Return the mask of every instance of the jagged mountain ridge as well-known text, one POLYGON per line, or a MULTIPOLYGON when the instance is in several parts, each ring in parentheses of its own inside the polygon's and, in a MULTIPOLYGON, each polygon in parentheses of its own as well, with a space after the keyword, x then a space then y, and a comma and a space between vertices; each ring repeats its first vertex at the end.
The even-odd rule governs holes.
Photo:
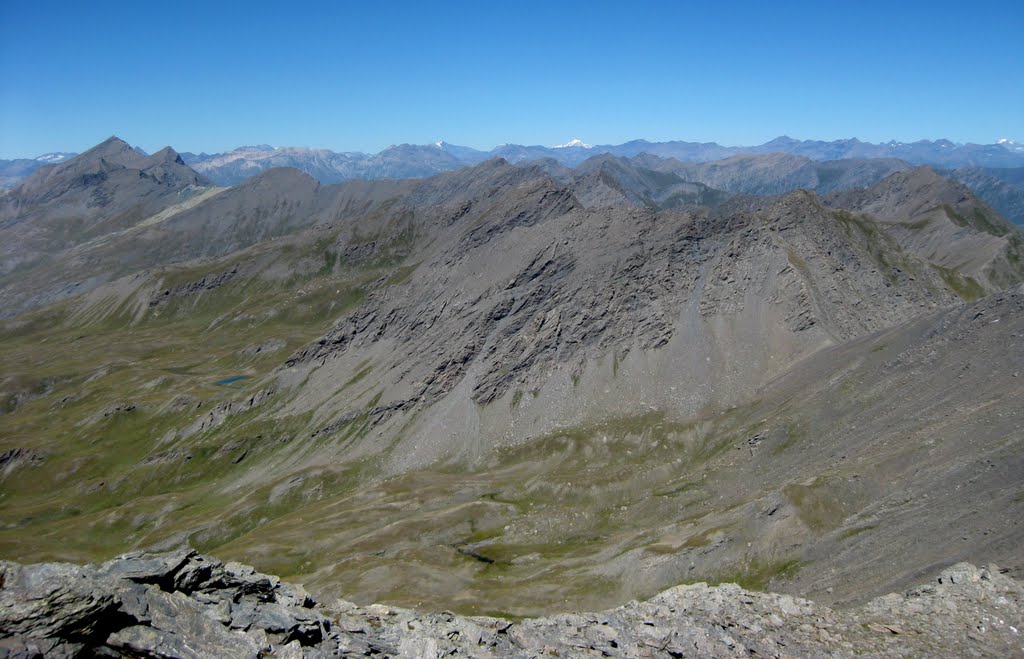
POLYGON ((0 293, 5 303, 5 314, 15 313, 24 308, 18 300, 28 298, 39 304, 85 291, 104 280, 97 264, 78 281, 53 281, 69 264, 69 253, 80 247, 97 243, 102 244, 109 238, 136 227, 172 207, 193 205, 218 190, 207 180, 186 165, 170 146, 151 156, 142 155, 118 138, 113 137, 77 157, 38 169, 18 187, 0 197, 0 293), (33 272, 51 273, 44 278, 53 287, 35 288, 29 283, 33 272))
MULTIPOLYGON (((0 295, 7 299, 8 314, 46 300, 84 291, 143 262, 163 262, 177 253, 176 259, 215 256, 303 226, 339 220, 341 211, 330 211, 331 198, 338 197, 341 205, 350 192, 358 196, 357 190, 375 190, 378 196, 396 195, 403 185, 387 183, 359 185, 325 186, 322 192, 314 180, 293 169, 282 168, 259 175, 236 190, 221 194, 219 189, 188 184, 178 190, 178 197, 166 200, 165 216, 139 227, 115 223, 87 234, 84 238, 100 238, 104 231, 128 230, 136 237, 130 246, 112 250, 105 238, 97 245, 83 245, 73 260, 89 264, 87 271, 68 267, 62 282, 49 282, 50 290, 33 290, 31 273, 18 275, 17 286, 3 286, 0 295), (253 212, 271 219, 271 224, 259 228, 253 212), (226 217, 246 218, 235 224, 216 219, 226 217)), ((584 206, 645 205, 654 208, 682 208, 723 203, 733 193, 773 194, 803 187, 823 192, 874 183, 892 171, 902 171, 906 165, 897 161, 839 161, 820 163, 793 156, 739 156, 719 162, 693 165, 646 155, 630 160, 604 155, 591 158, 572 170, 550 161, 522 164, 530 171, 541 170, 570 188, 584 206)), ((0 203, 0 211, 17 207, 12 201, 25 195, 24 186, 0 203)), ((120 140, 118 148, 132 159, 143 158, 120 140)), ((20 251, 11 258, 31 261, 31 252, 20 251)), ((368 207, 348 210, 366 212, 368 207)), ((76 247, 74 242, 61 246, 76 247)))
MULTIPOLYGON (((698 182, 729 191, 762 194, 776 194, 802 187, 824 192, 839 188, 868 186, 890 173, 917 163, 956 169, 951 175, 965 183, 1014 223, 1024 224, 1024 192, 1021 162, 1006 160, 1024 152, 1008 141, 990 145, 956 145, 947 141, 876 145, 850 140, 827 142, 781 138, 757 147, 722 147, 714 143, 702 144, 682 142, 655 143, 638 140, 621 145, 589 146, 574 144, 551 148, 504 145, 487 152, 441 142, 424 146, 407 144, 391 147, 375 155, 295 147, 247 146, 223 154, 183 153, 183 160, 216 181, 218 185, 234 185, 262 171, 277 167, 296 167, 325 184, 354 179, 422 177, 478 163, 490 157, 502 157, 514 163, 548 159, 572 168, 597 155, 647 159, 638 163, 645 168, 678 173, 688 182, 698 182), (746 179, 721 178, 723 173, 677 164, 653 164, 663 160, 697 163, 736 158, 747 163, 746 179), (783 154, 807 159, 784 162, 783 154), (766 157, 758 166, 752 154, 766 157)), ((1 161, 0 187, 14 187, 26 176, 54 158, 65 159, 75 154, 51 154, 32 160, 1 161)))
MULTIPOLYGON (((519 166, 492 160, 423 180, 358 182, 326 187, 295 170, 274 170, 184 208, 166 209, 99 244, 78 245, 85 264, 107 254, 127 270, 87 293, 4 322, 4 484, 12 525, 0 530, 0 546, 9 555, 100 556, 132 546, 198 545, 300 576, 321 592, 344 586, 353 597, 411 603, 424 594, 468 611, 487 602, 517 614, 619 602, 694 578, 737 574, 748 583, 809 592, 828 576, 833 598, 859 600, 911 578, 914 564, 980 556, 1019 569, 1013 450, 1020 437, 1013 417, 1020 320, 1021 292, 988 297, 967 308, 958 300, 993 292, 1002 284, 990 277, 967 289, 934 254, 897 234, 919 221, 921 193, 954 210, 991 212, 961 187, 923 170, 909 206, 896 186, 823 201, 812 192, 724 199, 715 206, 662 211, 639 195, 583 203, 580 183, 596 171, 627 193, 638 186, 680 186, 679 177, 653 177, 628 162, 610 160, 577 176, 546 164, 519 166), (987 459, 1001 465, 997 534, 969 513, 988 494, 975 474, 987 459), (942 427, 974 439, 970 459, 953 443, 927 444, 936 406, 952 413, 942 427), (968 538, 953 548, 929 520, 953 516, 968 538), (982 367, 966 372, 962 387, 946 387, 942 376, 966 358, 982 367), (892 555, 908 558, 858 581, 850 571, 892 555), (891 488, 893 482, 927 496, 924 516, 891 488), (948 495, 947 473, 964 483, 955 500, 948 495), (914 370, 930 373, 925 386, 907 386, 914 370), (886 418, 906 419, 895 433, 876 424, 886 418), (921 474, 912 467, 926 454, 932 466, 921 474), (849 427, 872 428, 848 438, 849 427)), ((1016 230, 974 220, 956 228, 961 256, 1016 230)))
MULTIPOLYGON (((441 171, 475 164, 493 155, 516 163, 548 159, 567 167, 577 167, 603 154, 635 160, 639 166, 658 171, 674 173, 688 183, 701 183, 724 191, 754 194, 780 194, 800 187, 823 192, 871 185, 889 174, 923 164, 944 167, 959 167, 950 175, 964 183, 1013 222, 1024 225, 1024 189, 1019 172, 1024 171, 1019 162, 1008 163, 997 150, 985 158, 966 157, 961 160, 948 157, 946 150, 930 158, 924 145, 915 148, 887 147, 883 149, 853 148, 823 150, 819 147, 776 149, 770 147, 728 148, 706 145, 675 148, 678 143, 655 144, 641 141, 615 147, 573 147, 559 148, 504 146, 487 153, 445 144, 423 146, 401 145, 373 157, 349 154, 334 154, 341 158, 330 172, 316 160, 311 163, 303 158, 300 150, 286 149, 258 152, 231 152, 208 162, 226 164, 207 166, 202 159, 195 159, 196 166, 225 184, 236 182, 253 172, 269 166, 294 166, 325 182, 354 178, 428 176, 441 171), (240 172, 227 174, 213 171, 233 161, 240 172), (975 165, 996 162, 996 168, 975 165), (714 161, 724 161, 715 168, 714 161)), ((802 145, 773 141, 769 146, 802 145)), ((977 148, 970 153, 988 153, 977 148)))
MULTIPOLYGON (((289 168, 270 169, 232 188, 198 187, 188 179, 168 178, 169 194, 155 198, 156 214, 140 219, 138 214, 128 216, 128 221, 109 222, 110 205, 98 208, 99 217, 87 233, 73 233, 58 242, 49 234, 36 236, 35 225, 21 219, 8 226, 12 259, 21 259, 18 269, 0 277, 0 296, 7 316, 66 296, 84 293, 115 278, 152 264, 167 264, 205 257, 217 257, 268 239, 319 224, 334 224, 360 216, 373 217, 379 207, 453 203, 468 198, 485 186, 487 165, 474 171, 457 172, 424 181, 356 180, 325 187, 301 171, 289 168), (52 268, 52 257, 43 258, 23 248, 36 244, 44 254, 60 254, 61 268, 52 268), (22 228, 31 224, 31 232, 22 228)), ((0 211, 22 219, 49 212, 45 203, 23 212, 22 198, 31 198, 31 188, 22 186, 0 202, 0 211)), ((66 184, 76 198, 103 193, 97 185, 102 179, 71 176, 66 184)), ((516 168, 505 166, 490 184, 499 185, 541 174, 534 167, 516 168)), ((81 167, 103 167, 105 160, 92 151, 76 159, 81 167)), ((69 224, 58 214, 53 223, 65 229, 69 224)), ((131 148, 120 141, 119 153, 129 153, 131 148)), ((183 165, 176 165, 189 171, 191 177, 200 177, 183 165)))

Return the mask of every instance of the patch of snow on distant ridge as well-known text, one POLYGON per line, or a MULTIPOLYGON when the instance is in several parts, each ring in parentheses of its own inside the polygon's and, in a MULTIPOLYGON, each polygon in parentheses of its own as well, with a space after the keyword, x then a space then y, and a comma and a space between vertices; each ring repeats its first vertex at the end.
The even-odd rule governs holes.
POLYGON ((583 148, 588 149, 592 148, 592 145, 586 144, 581 140, 577 138, 575 138, 564 144, 557 145, 551 148, 562 148, 579 147, 583 148))

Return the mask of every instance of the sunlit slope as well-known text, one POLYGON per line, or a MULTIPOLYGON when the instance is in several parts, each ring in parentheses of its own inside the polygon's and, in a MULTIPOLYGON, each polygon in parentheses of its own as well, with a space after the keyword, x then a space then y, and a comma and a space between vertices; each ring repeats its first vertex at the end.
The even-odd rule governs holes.
MULTIPOLYGON (((274 181, 305 181, 290 172, 260 178, 277 210, 260 217, 261 204, 232 187, 180 213, 142 224, 104 249, 137 244, 152 227, 201 235, 220 245, 205 257, 138 269, 71 299, 4 321, 0 342, 3 412, 0 416, 0 552, 16 559, 99 559, 135 547, 197 546, 356 599, 521 613, 606 606, 690 580, 738 580, 751 586, 813 591, 834 587, 825 599, 861 598, 913 577, 924 561, 993 560, 1019 570, 1018 421, 1021 294, 994 293, 996 286, 931 260, 869 214, 829 207, 806 191, 674 212, 624 208, 588 208, 544 170, 491 162, 417 183, 383 182, 310 189, 307 206, 333 221, 298 221, 285 231, 269 220, 302 215, 273 193, 274 181), (253 245, 235 250, 211 206, 252 210, 253 245), (1000 524, 974 515, 986 497, 999 502, 1000 524), (1001 477, 977 478, 988 459, 1001 477), (943 519, 965 530, 953 543, 943 519)), ((251 211, 226 214, 240 223, 251 211)))

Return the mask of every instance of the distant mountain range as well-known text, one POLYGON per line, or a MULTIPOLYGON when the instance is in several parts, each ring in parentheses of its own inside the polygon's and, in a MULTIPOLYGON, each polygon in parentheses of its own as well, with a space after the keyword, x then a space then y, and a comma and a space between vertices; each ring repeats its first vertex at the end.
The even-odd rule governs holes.
MULTIPOLYGON (((396 179, 421 178, 477 164, 497 156, 513 164, 537 161, 572 168, 598 156, 649 159, 640 166, 674 173, 687 182, 695 182, 731 192, 770 194, 803 186, 824 193, 834 188, 872 185, 883 175, 918 165, 929 165, 965 184, 1014 223, 1024 224, 1024 146, 1004 138, 993 144, 958 144, 945 140, 874 144, 853 138, 828 142, 780 137, 759 146, 726 147, 716 143, 631 141, 620 145, 589 145, 576 138, 554 147, 507 144, 484 151, 440 141, 429 145, 398 144, 375 154, 299 147, 245 146, 223 153, 181 153, 182 161, 220 187, 235 185, 261 172, 278 167, 293 167, 326 184, 359 179, 396 179), (693 165, 726 161, 723 167, 695 167, 693 165), (779 179, 773 183, 761 175, 768 172, 779 179), (724 183, 715 176, 734 177, 724 183), (651 158, 669 162, 654 164, 651 158), (842 177, 831 182, 830 176, 842 177)), ((0 188, 13 188, 42 166, 62 162, 76 154, 63 152, 46 154, 34 159, 0 160, 0 188)))
POLYGON ((717 144, 680 141, 658 142, 636 140, 617 145, 587 145, 577 138, 555 147, 506 144, 484 151, 440 141, 429 145, 404 144, 390 147, 376 154, 289 147, 274 148, 266 145, 242 147, 226 153, 206 154, 181 153, 185 162, 221 186, 234 184, 266 169, 284 166, 296 167, 324 183, 363 178, 416 178, 479 163, 496 156, 513 163, 550 158, 563 165, 573 167, 594 156, 605 154, 630 158, 646 154, 693 163, 715 161, 742 154, 784 153, 819 161, 847 159, 898 159, 914 165, 930 165, 948 168, 976 167, 999 168, 1024 167, 1024 148, 1009 140, 987 145, 954 143, 947 140, 873 144, 851 139, 830 142, 780 137, 761 145, 730 147, 717 144))
POLYGON ((0 160, 0 188, 13 188, 32 173, 44 165, 60 163, 73 157, 78 154, 66 152, 45 153, 33 159, 22 159, 0 160))
MULTIPOLYGON (((786 153, 818 161, 885 158, 898 159, 914 165, 931 165, 950 169, 967 167, 1010 168, 1024 167, 1024 147, 1006 138, 992 144, 958 144, 945 139, 873 144, 855 138, 831 141, 799 140, 783 136, 757 146, 723 146, 713 142, 704 143, 681 141, 655 142, 636 140, 617 145, 588 145, 577 138, 553 147, 504 144, 487 151, 442 142, 426 145, 403 144, 389 147, 375 154, 300 147, 244 146, 225 153, 181 153, 183 161, 219 185, 233 185, 261 171, 282 166, 296 167, 326 184, 352 179, 399 178, 423 177, 500 157, 512 163, 548 158, 568 166, 574 166, 596 155, 609 154, 626 158, 646 154, 693 163, 714 161, 741 154, 786 153)), ((75 154, 53 152, 34 159, 0 160, 0 187, 12 187, 42 165, 63 160, 75 154)))

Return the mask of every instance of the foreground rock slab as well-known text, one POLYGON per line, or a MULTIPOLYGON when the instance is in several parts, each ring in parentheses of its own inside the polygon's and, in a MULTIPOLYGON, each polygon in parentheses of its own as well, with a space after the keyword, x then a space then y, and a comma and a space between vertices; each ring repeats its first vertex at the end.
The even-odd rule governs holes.
POLYGON ((599 613, 565 614, 519 621, 392 608, 378 604, 365 607, 341 600, 320 606, 301 588, 237 563, 223 563, 189 550, 159 554, 130 553, 98 566, 0 563, 0 657, 126 656, 131 657, 450 657, 584 657, 897 656, 1024 656, 1024 587, 992 566, 980 568, 962 562, 947 569, 929 583, 902 594, 886 595, 855 609, 833 609, 787 595, 751 592, 730 584, 713 587, 702 584, 675 587, 647 601, 599 613))

